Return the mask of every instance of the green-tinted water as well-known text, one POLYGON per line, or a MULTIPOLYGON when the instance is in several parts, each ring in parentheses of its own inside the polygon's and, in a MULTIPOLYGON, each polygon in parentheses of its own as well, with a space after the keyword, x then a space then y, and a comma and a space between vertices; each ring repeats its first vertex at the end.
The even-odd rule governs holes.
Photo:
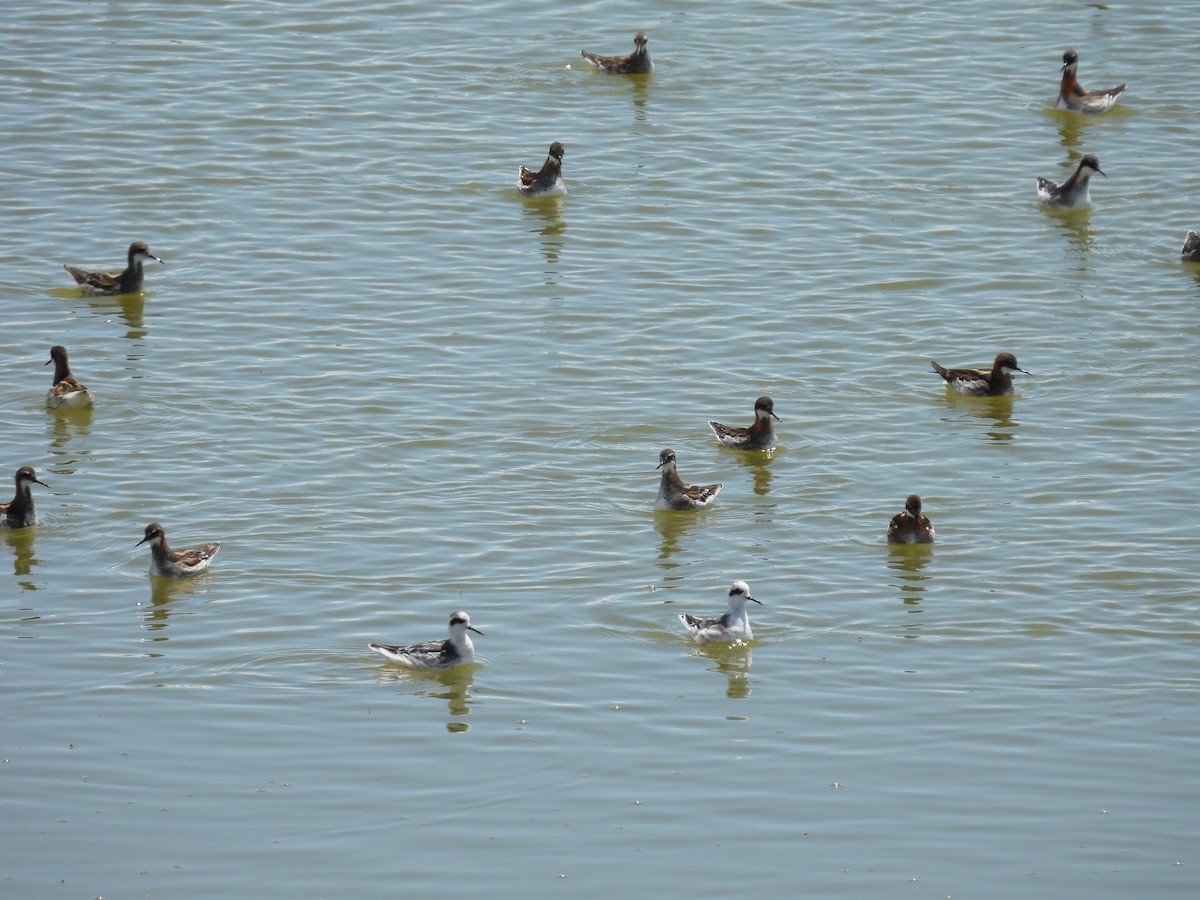
POLYGON ((8 12, 0 60, 2 313, 0 476, 29 463, 51 487, 37 490, 40 526, 2 536, 14 568, 0 583, 2 894, 17 897, 371 896, 453 890, 508 896, 1187 897, 1196 896, 1199 589, 1194 371, 1200 274, 1176 261, 1185 230, 1200 227, 1190 155, 1200 119, 1187 85, 1197 28, 1175 10, 970 2, 955 4, 661 4, 635 15, 621 5, 26 4, 8 12), (436 639, 456 608, 470 611, 484 666, 442 678, 409 676, 366 651, 366 642, 436 639), (759 599, 753 648, 697 649, 680 639, 678 612, 719 613, 731 579, 747 579, 759 599), (927 363, 984 364, 1003 349, 1032 372, 1009 402, 949 398, 927 363), (59 264, 117 268, 135 238, 167 261, 149 269, 144 299, 81 298, 59 264), (152 585, 141 531, 157 519, 176 545, 224 542, 209 576, 152 585), (1050 110, 1064 47, 1076 47, 1085 86, 1131 85, 1113 114, 1086 121, 1050 110), (671 446, 686 480, 725 483, 715 509, 699 516, 653 514, 658 451, 671 446), (784 445, 769 461, 718 448, 705 421, 749 423, 755 396, 774 396, 784 445), (1049 215, 1034 204, 1034 176, 1064 177, 1083 152, 1102 159, 1090 213, 1049 215), (59 342, 98 399, 93 412, 49 414, 43 407, 49 346, 59 342), (882 531, 911 491, 922 493, 940 536, 932 550, 889 551, 882 531), (517 165, 539 166, 551 140, 565 143, 568 198, 525 202, 514 191, 517 165), (625 53, 644 27, 659 71, 647 81, 585 71, 578 49, 625 53))

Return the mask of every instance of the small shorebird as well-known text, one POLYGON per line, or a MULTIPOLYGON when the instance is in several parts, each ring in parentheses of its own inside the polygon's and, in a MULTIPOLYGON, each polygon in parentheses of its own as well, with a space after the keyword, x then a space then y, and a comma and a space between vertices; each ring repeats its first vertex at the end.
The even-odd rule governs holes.
POLYGON ((118 295, 141 291, 144 279, 143 264, 147 259, 153 259, 165 265, 163 260, 151 254, 147 244, 141 241, 135 241, 129 246, 127 269, 118 273, 106 272, 90 273, 69 265, 64 264, 63 268, 71 275, 88 295, 118 295))
POLYGON ((1091 153, 1082 157, 1074 173, 1065 181, 1060 184, 1056 184, 1042 177, 1037 177, 1037 195, 1040 202, 1049 207, 1065 209, 1083 208, 1090 204, 1089 181, 1094 172, 1108 177, 1099 167, 1099 158, 1091 153))
POLYGON ((462 611, 457 611, 451 614, 449 621, 449 638, 443 641, 429 641, 410 646, 388 645, 376 643, 367 644, 370 649, 393 661, 415 669, 432 670, 443 670, 474 663, 474 647, 467 630, 483 635, 481 631, 471 626, 468 614, 462 611))
POLYGON ((1091 114, 1104 112, 1110 109, 1115 103, 1119 94, 1126 90, 1127 84, 1121 84, 1114 88, 1106 90, 1086 90, 1081 87, 1076 76, 1078 56, 1074 50, 1070 49, 1063 53, 1062 75, 1059 94, 1055 104, 1056 108, 1091 114))
POLYGON ((14 478, 16 489, 14 499, 9 503, 0 505, 0 527, 22 528, 34 525, 38 522, 31 487, 33 483, 48 487, 36 477, 35 470, 29 466, 21 466, 15 473, 14 478))
POLYGON ((1200 234, 1190 230, 1186 233, 1185 240, 1181 252, 1181 261, 1186 262, 1200 262, 1200 234))
POLYGON ((647 49, 648 37, 645 32, 640 31, 634 36, 635 51, 627 56, 607 57, 591 53, 585 50, 581 52, 581 56, 603 71, 622 74, 646 74, 654 71, 654 64, 647 49))
POLYGON ((710 505, 723 486, 719 483, 705 486, 685 484, 678 475, 676 455, 672 449, 667 448, 660 451, 660 462, 656 468, 662 470, 660 486, 655 505, 658 510, 697 510, 706 508, 710 505))
POLYGON ((922 514, 922 501, 919 495, 913 494, 906 499, 905 511, 897 514, 891 519, 887 531, 887 540, 891 543, 909 544, 918 543, 933 543, 935 535, 934 526, 930 519, 922 514))
POLYGON ((550 145, 547 158, 539 172, 534 172, 523 166, 519 166, 519 175, 518 188, 524 196, 564 195, 568 193, 562 174, 562 160, 566 149, 557 141, 550 145))
POLYGON ((55 373, 51 388, 46 393, 46 405, 50 408, 67 407, 76 408, 92 406, 93 398, 89 390, 74 377, 70 369, 67 349, 59 344, 50 348, 50 359, 44 364, 55 363, 55 373))
POLYGON ((1017 371, 1030 375, 1027 371, 1020 368, 1013 354, 1005 352, 996 357, 991 370, 970 368, 948 369, 931 360, 933 368, 957 393, 975 396, 993 396, 1011 393, 1013 389, 1012 372, 1017 371))
POLYGON ((153 523, 145 527, 145 536, 136 546, 149 542, 152 553, 150 568, 151 574, 168 577, 177 577, 198 574, 207 570, 221 546, 218 541, 193 549, 178 551, 171 549, 166 542, 164 527, 157 523, 153 523))
POLYGON ((746 427, 728 426, 710 420, 708 424, 720 442, 725 446, 740 450, 772 450, 777 442, 772 420, 780 421, 773 411, 773 399, 768 396, 761 396, 754 403, 755 422, 746 427))
POLYGON ((704 643, 722 641, 752 640, 753 636, 746 608, 747 601, 763 604, 750 595, 750 589, 744 581, 735 581, 729 586, 727 611, 719 617, 703 619, 689 614, 680 614, 679 618, 691 638, 697 642, 704 643))

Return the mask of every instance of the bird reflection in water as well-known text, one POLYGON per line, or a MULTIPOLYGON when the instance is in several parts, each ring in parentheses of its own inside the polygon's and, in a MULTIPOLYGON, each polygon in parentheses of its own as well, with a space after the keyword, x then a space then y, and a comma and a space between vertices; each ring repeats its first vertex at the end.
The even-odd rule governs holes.
MULTIPOLYGON (((210 583, 186 579, 150 577, 151 594, 149 603, 143 606, 142 613, 145 626, 149 631, 158 632, 166 628, 173 610, 171 606, 172 601, 198 593, 203 594, 212 589, 210 583)), ((164 633, 155 635, 150 640, 157 641, 165 641, 169 637, 164 633)))
POLYGON ((567 226, 562 214, 566 198, 558 195, 550 195, 534 198, 527 198, 521 205, 523 215, 529 217, 532 223, 531 232, 539 235, 542 252, 546 261, 546 284, 553 284, 557 282, 559 274, 558 267, 559 256, 565 244, 565 234, 567 226))
POLYGON ((736 453, 736 462, 750 472, 753 480, 753 490, 756 495, 765 496, 769 493, 771 484, 772 476, 770 469, 775 457, 775 450, 768 451, 745 451, 736 453))
POLYGON ((631 87, 636 121, 642 123, 647 122, 647 113, 646 102, 648 98, 649 87, 653 79, 648 75, 632 75, 625 79, 631 87))
POLYGON ((464 732, 469 729, 469 723, 459 720, 469 715, 472 701, 470 693, 478 663, 459 666, 451 669, 426 671, 382 663, 378 668, 377 677, 381 684, 399 684, 409 688, 411 693, 417 696, 445 700, 451 720, 446 723, 446 729, 453 733, 464 732))
MULTIPOLYGON (((37 530, 35 526, 24 528, 0 528, 0 532, 14 552, 14 574, 18 579, 28 578, 34 567, 42 564, 34 555, 34 541, 37 530)), ((37 590, 38 586, 33 581, 18 581, 22 590, 37 590)))
MULTIPOLYGON (((589 64, 580 65, 580 70, 596 77, 587 79, 589 90, 594 90, 607 100, 611 98, 615 102, 619 96, 627 92, 633 101, 634 121, 640 125, 649 121, 649 109, 647 103, 654 80, 653 73, 623 73, 616 77, 602 73, 595 73, 589 64)), ((634 132, 640 136, 642 132, 634 132)))
POLYGON ((703 518, 688 511, 656 510, 654 514, 654 527, 661 537, 660 550, 658 557, 660 567, 664 569, 673 569, 681 563, 669 560, 674 554, 687 551, 680 541, 703 524, 703 518))
MULTIPOLYGON (((69 475, 75 473, 80 466, 80 458, 66 454, 68 446, 75 437, 85 438, 89 437, 95 407, 89 406, 80 408, 61 407, 49 410, 52 435, 49 446, 55 458, 54 471, 69 475)), ((79 455, 85 458, 90 454, 85 448, 79 455)))
POLYGON ((1014 401, 1013 394, 1005 395, 978 397, 958 395, 948 391, 944 401, 953 412, 961 416, 984 420, 987 435, 991 440, 1001 442, 1009 441, 1016 437, 1020 423, 1013 419, 1014 401))
POLYGON ((116 295, 85 295, 78 288, 67 288, 55 289, 50 293, 62 298, 77 301, 75 305, 78 310, 86 310, 86 318, 109 318, 114 311, 125 325, 126 330, 123 336, 127 339, 139 342, 143 341, 148 333, 144 323, 145 293, 141 291, 116 295))
POLYGON ((1074 112, 1063 110, 1053 110, 1048 113, 1058 119, 1058 128, 1061 146, 1068 150, 1072 150, 1080 146, 1082 133, 1087 125, 1094 121, 1094 120, 1074 112))
POLYGON ((1096 232, 1091 226, 1090 208, 1072 210, 1050 210, 1046 212, 1057 228, 1067 236, 1070 258, 1088 263, 1086 267, 1081 265, 1080 268, 1090 270, 1090 263, 1096 232))
POLYGON ((918 606, 926 589, 925 583, 931 576, 921 571, 931 561, 934 549, 934 543, 925 544, 888 544, 887 566, 895 575, 895 584, 899 587, 901 602, 914 608, 910 612, 919 612, 918 606))
POLYGON ((734 643, 713 643, 697 645, 693 655, 707 659, 715 663, 709 670, 724 674, 727 679, 726 696, 732 699, 744 699, 751 695, 751 684, 748 676, 752 661, 752 648, 748 643, 736 642, 734 643))

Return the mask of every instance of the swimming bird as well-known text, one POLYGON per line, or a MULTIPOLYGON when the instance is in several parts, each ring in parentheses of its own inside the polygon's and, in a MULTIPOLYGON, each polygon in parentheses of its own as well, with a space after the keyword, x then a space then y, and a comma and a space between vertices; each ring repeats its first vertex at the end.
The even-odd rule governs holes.
POLYGON ((198 574, 207 570, 221 546, 219 542, 213 542, 197 548, 179 551, 171 549, 166 542, 164 527, 157 523, 153 523, 145 527, 145 536, 136 546, 149 542, 152 553, 150 568, 150 574, 168 577, 178 577, 198 574))
POLYGON ((891 519, 887 531, 887 540, 891 543, 909 544, 918 543, 932 543, 935 536, 934 526, 930 519, 922 514, 922 501, 919 495, 913 494, 906 499, 905 511, 897 514, 891 519))
POLYGON ((523 166, 519 166, 519 175, 518 188, 524 196, 556 195, 566 195, 568 192, 562 176, 562 160, 566 149, 557 141, 550 145, 547 158, 540 171, 535 173, 523 166))
POLYGON ((648 37, 644 31, 640 31, 634 36, 635 51, 627 56, 607 57, 591 53, 585 50, 581 52, 581 56, 603 71, 622 74, 646 74, 654 71, 654 64, 647 49, 648 37))
POLYGON ((1115 103, 1119 94, 1126 90, 1127 84, 1121 84, 1114 88, 1106 90, 1086 90, 1081 87, 1076 76, 1078 55, 1072 48, 1063 53, 1062 75, 1059 94, 1055 104, 1057 108, 1091 114, 1104 112, 1110 109, 1115 103))
POLYGON ((474 647, 467 630, 483 635, 481 631, 471 626, 468 614, 462 611, 457 611, 451 614, 449 621, 449 638, 443 641, 430 641, 408 646, 388 645, 376 643, 367 644, 369 648, 390 660, 416 669, 431 670, 443 670, 474 663, 474 647))
POLYGON ((1181 252, 1181 261, 1186 262, 1200 262, 1200 234, 1190 230, 1186 233, 1185 240, 1181 252))
POLYGON ((751 596, 749 586, 743 581, 735 581, 729 586, 727 611, 719 617, 703 619, 689 614, 680 614, 679 618, 691 638, 697 642, 704 643, 722 641, 752 640, 753 636, 745 604, 749 601, 761 604, 758 600, 751 596))
POLYGON ((719 483, 705 486, 690 485, 683 482, 678 474, 676 455, 672 449, 667 448, 660 451, 660 462, 656 468, 663 470, 655 506, 658 510, 697 510, 706 508, 710 505, 723 486, 719 483))
POLYGON ((48 487, 36 477, 35 470, 29 466, 21 466, 15 473, 14 478, 16 489, 14 499, 9 503, 0 505, 0 527, 22 528, 34 525, 38 522, 31 487, 33 483, 48 487))
POLYGON ((1067 209, 1083 208, 1090 204, 1089 180, 1095 172, 1108 177, 1099 167, 1098 157, 1090 153, 1082 157, 1074 173, 1065 181, 1059 185, 1039 176, 1036 181, 1038 198, 1041 203, 1049 207, 1067 209))
POLYGON ((754 402, 755 422, 747 427, 729 426, 710 420, 708 424, 720 442, 727 447, 742 450, 772 450, 777 442, 772 420, 780 421, 773 411, 773 399, 768 396, 761 396, 754 402))
POLYGON ((990 371, 986 369, 965 368, 959 369, 947 369, 932 361, 933 368, 957 393, 975 396, 994 396, 1012 393, 1013 387, 1011 372, 1018 371, 1030 376, 1027 371, 1019 368, 1015 355, 1005 352, 998 354, 990 371))
POLYGON ((141 241, 135 241, 129 247, 127 268, 119 273, 106 272, 90 273, 69 265, 64 264, 63 268, 71 275, 88 295, 118 295, 141 291, 144 279, 143 264, 147 259, 153 259, 165 265, 163 260, 151 254, 147 244, 141 241))
POLYGON ((93 400, 91 392, 74 377, 70 369, 67 349, 60 345, 55 345, 50 350, 50 359, 44 364, 55 363, 55 373, 51 388, 46 393, 46 406, 52 408, 65 407, 78 408, 92 406, 93 400))

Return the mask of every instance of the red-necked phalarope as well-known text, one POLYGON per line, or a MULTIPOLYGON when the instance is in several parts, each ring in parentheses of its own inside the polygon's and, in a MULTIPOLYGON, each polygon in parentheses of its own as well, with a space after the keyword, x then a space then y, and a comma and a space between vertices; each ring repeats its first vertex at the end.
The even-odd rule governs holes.
POLYGON ((518 188, 524 196, 535 196, 556 194, 561 195, 567 194, 567 189, 562 176, 562 160, 566 149, 557 141, 550 145, 547 158, 540 171, 535 173, 523 166, 519 166, 519 175, 518 188))
POLYGON ((640 31, 634 36, 635 51, 629 55, 614 57, 606 57, 591 53, 585 50, 580 55, 601 70, 621 74, 645 74, 654 72, 654 64, 647 49, 648 37, 645 32, 640 31))
POLYGON ((755 420, 753 424, 745 427, 729 426, 710 420, 708 424, 720 442, 727 447, 740 450, 772 450, 777 442, 772 419, 779 421, 779 417, 773 412, 773 399, 768 396, 761 396, 754 403, 755 420))
POLYGON ((746 607, 748 600, 762 605, 760 601, 751 596, 749 586, 743 581, 735 581, 729 586, 727 611, 720 617, 704 619, 688 614, 680 614, 679 618, 692 639, 702 643, 722 641, 752 640, 753 636, 746 607))
POLYGON ((892 518, 887 530, 887 540, 891 543, 911 544, 916 543, 930 543, 934 541, 935 533, 934 526, 930 519, 922 514, 922 501, 919 495, 913 494, 906 499, 905 511, 897 514, 892 518))
POLYGON ((36 477, 35 470, 29 466, 23 466, 15 472, 14 478, 16 489, 14 499, 9 503, 0 505, 0 526, 11 528, 22 528, 34 525, 38 522, 31 487, 34 482, 48 488, 48 486, 36 477))
POLYGON ((151 574, 168 577, 177 577, 198 574, 207 570, 221 546, 218 541, 193 549, 178 551, 171 549, 166 542, 164 527, 157 523, 153 523, 145 527, 145 536, 136 546, 149 542, 152 553, 150 568, 151 574))
POLYGON ((1200 262, 1200 234, 1190 230, 1186 233, 1185 240, 1181 252, 1181 261, 1186 262, 1200 262))
POLYGON ((462 611, 457 611, 451 614, 449 621, 449 639, 442 641, 431 641, 409 646, 388 645, 370 642, 369 648, 390 660, 415 669, 432 670, 448 669, 474 662, 474 647, 467 630, 483 635, 481 631, 471 626, 468 614, 462 611))
POLYGON ((129 246, 127 267, 123 272, 117 273, 108 272, 90 273, 69 265, 64 264, 63 268, 71 275, 88 295, 117 295, 137 292, 141 291, 144 279, 143 262, 149 259, 153 259, 165 265, 163 260, 151 254, 147 244, 141 241, 135 241, 129 246))
POLYGON ((1044 178, 1037 177, 1037 193, 1039 201, 1046 206, 1065 209, 1083 208, 1090 204, 1089 181, 1094 172, 1108 177, 1099 167, 1099 158, 1091 153, 1082 157, 1074 173, 1065 181, 1058 185, 1044 178))
POLYGON ((1005 352, 996 357, 991 370, 970 368, 948 369, 932 361, 933 370, 939 374, 954 390, 961 394, 976 396, 990 396, 1010 394, 1013 390, 1012 372, 1017 371, 1027 375, 1032 374, 1018 367, 1016 358, 1013 354, 1005 352))
POLYGON ((702 486, 687 484, 682 481, 677 471, 676 453, 670 448, 660 451, 660 462, 656 468, 663 470, 655 506, 661 510, 699 510, 709 506, 724 485, 719 483, 702 486))
POLYGON ((55 366, 55 373, 51 388, 46 393, 46 405, 51 408, 66 407, 87 407, 92 405, 93 397, 89 390, 74 377, 70 369, 67 349, 59 344, 50 349, 50 358, 46 364, 53 362, 55 366))
POLYGON ((1102 113, 1110 109, 1115 103, 1119 94, 1126 90, 1127 84, 1121 84, 1114 88, 1106 90, 1083 90, 1076 77, 1078 58, 1076 51, 1068 49, 1063 55, 1062 77, 1059 94, 1055 104, 1057 108, 1084 113, 1102 113))

